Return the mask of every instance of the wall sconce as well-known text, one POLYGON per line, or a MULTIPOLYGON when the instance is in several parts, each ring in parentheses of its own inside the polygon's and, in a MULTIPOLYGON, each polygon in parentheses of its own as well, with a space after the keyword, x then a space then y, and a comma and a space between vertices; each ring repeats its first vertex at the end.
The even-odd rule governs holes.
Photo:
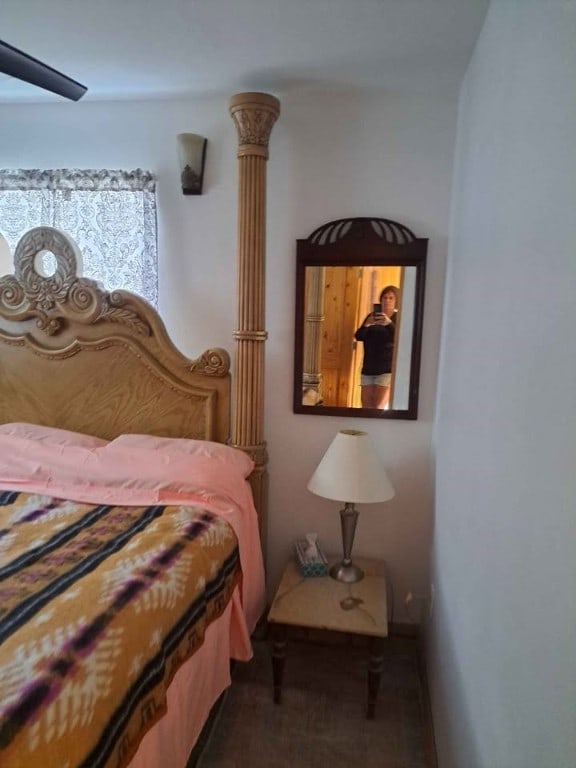
POLYGON ((189 133, 182 133, 177 136, 181 174, 182 191, 184 195, 197 195, 202 194, 203 178, 207 143, 207 139, 200 135, 189 133))

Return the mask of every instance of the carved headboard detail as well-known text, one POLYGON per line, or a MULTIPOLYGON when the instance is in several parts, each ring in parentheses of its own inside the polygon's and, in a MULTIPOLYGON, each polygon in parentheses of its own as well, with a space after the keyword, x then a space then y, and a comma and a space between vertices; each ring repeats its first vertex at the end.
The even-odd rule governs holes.
POLYGON ((170 341, 163 323, 155 309, 140 297, 125 291, 106 292, 93 280, 77 276, 81 256, 75 243, 63 233, 50 227, 38 227, 25 234, 16 247, 14 274, 0 278, 0 422, 26 421, 65 428, 109 438, 125 432, 151 432, 161 435, 226 441, 229 434, 230 402, 229 355, 224 349, 210 349, 194 360, 184 357, 170 341), (56 267, 51 275, 42 274, 39 265, 43 253, 53 254, 56 267))

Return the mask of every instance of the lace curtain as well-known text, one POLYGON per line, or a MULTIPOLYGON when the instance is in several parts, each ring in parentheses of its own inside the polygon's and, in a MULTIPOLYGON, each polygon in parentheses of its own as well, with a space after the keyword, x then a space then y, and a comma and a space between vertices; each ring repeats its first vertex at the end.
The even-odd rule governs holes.
POLYGON ((158 289, 155 178, 152 173, 143 170, 125 171, 64 169, 60 170, 0 170, 0 232, 5 238, 13 252, 20 237, 30 228, 42 225, 55 227, 64 231, 76 241, 83 256, 83 275, 96 280, 109 290, 120 288, 137 293, 156 306, 158 289))

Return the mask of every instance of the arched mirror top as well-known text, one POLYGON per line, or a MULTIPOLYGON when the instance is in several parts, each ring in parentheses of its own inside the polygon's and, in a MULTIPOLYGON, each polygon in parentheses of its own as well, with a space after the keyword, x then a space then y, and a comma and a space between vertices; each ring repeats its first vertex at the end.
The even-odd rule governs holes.
POLYGON ((323 225, 317 229, 306 240, 298 242, 306 242, 312 245, 332 247, 337 244, 352 243, 357 245, 359 241, 368 242, 373 241, 380 246, 384 242, 391 245, 405 245, 417 239, 413 232, 405 226, 395 221, 379 218, 349 218, 336 220, 323 225))
POLYGON ((320 415, 347 415, 356 417, 417 419, 427 239, 418 238, 409 228, 398 222, 378 217, 361 217, 335 220, 318 227, 308 238, 297 240, 297 258, 294 413, 320 415))

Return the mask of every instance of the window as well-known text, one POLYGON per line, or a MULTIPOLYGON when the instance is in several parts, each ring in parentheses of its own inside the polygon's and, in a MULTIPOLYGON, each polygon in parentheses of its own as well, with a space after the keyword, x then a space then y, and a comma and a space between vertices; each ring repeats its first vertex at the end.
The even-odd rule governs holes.
POLYGON ((21 236, 35 226, 53 226, 66 232, 75 240, 83 256, 83 276, 96 280, 108 290, 121 288, 137 293, 156 306, 158 289, 155 178, 150 172, 141 170, 125 171, 64 169, 60 170, 0 170, 0 230, 13 252, 21 236))

